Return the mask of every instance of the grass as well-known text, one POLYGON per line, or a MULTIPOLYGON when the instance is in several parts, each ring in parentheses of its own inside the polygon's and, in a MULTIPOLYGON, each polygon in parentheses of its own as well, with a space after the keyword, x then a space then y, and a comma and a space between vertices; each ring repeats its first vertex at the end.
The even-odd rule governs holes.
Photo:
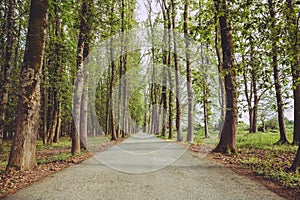
MULTIPOLYGON (((66 137, 61 137, 59 142, 57 143, 52 143, 51 145, 47 145, 45 146, 41 140, 38 140, 36 146, 37 164, 41 165, 49 163, 67 161, 73 157, 74 157, 70 152, 71 144, 71 140, 69 136, 64 136, 66 137)), ((12 141, 4 141, 3 144, 3 151, 0 155, 0 173, 4 172, 7 164, 10 150, 12 141)), ((90 145, 91 143, 91 147, 97 146, 97 147, 101 145, 101 144, 110 141, 105 137, 97 137, 93 138, 88 138, 88 141, 90 145)), ((75 157, 77 156, 81 156, 86 153, 88 152, 83 150, 80 154, 76 154, 75 157)))
MULTIPOLYGON (((238 150, 238 154, 234 155, 223 155, 229 162, 239 166, 242 168, 247 168, 260 175, 271 179, 279 182, 285 186, 295 189, 300 192, 300 178, 299 171, 295 172, 291 172, 287 170, 291 165, 296 153, 298 146, 288 144, 280 145, 275 144, 279 139, 279 130, 267 130, 267 132, 249 133, 248 128, 245 124, 240 124, 238 130, 236 141, 236 145, 238 150)), ((220 139, 216 135, 212 135, 212 138, 208 139, 204 139, 203 134, 199 133, 195 137, 195 143, 205 145, 216 145, 220 139)), ((288 139, 291 143, 293 135, 292 136, 293 128, 291 125, 288 125, 286 130, 288 139)))

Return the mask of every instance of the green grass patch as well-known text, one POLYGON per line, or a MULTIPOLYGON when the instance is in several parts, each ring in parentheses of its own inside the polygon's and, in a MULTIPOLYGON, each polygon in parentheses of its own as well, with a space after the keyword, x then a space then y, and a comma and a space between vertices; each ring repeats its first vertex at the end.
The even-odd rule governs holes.
MULTIPOLYGON (((247 168, 262 176, 281 182, 284 185, 288 187, 293 188, 300 192, 300 176, 298 171, 295 173, 287 170, 291 165, 296 153, 298 146, 288 144, 280 145, 276 145, 280 137, 278 129, 270 129, 265 132, 249 133, 249 127, 245 124, 239 124, 236 142, 237 148, 239 153, 235 155, 223 155, 228 161, 242 168, 247 168)), ((205 139, 203 130, 199 130, 195 135, 195 143, 197 144, 214 146, 218 144, 219 140, 218 134, 211 134, 211 138, 205 139)), ((287 137, 290 143, 292 142, 293 134, 293 126, 289 124, 286 127, 287 137)))

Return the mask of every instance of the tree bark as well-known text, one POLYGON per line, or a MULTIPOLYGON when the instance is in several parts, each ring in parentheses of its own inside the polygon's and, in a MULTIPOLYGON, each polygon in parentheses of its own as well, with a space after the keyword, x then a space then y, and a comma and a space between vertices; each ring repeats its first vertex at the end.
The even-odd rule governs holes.
MULTIPOLYGON (((80 147, 86 150, 88 147, 87 139, 88 135, 88 113, 89 93, 89 69, 88 71, 87 67, 84 67, 83 74, 84 79, 83 88, 81 99, 80 116, 80 147)), ((88 24, 87 29, 87 38, 84 44, 84 48, 83 55, 85 59, 85 66, 89 66, 88 65, 88 55, 90 51, 90 47, 89 42, 90 42, 88 37, 90 36, 91 27, 88 24)))
POLYGON ((72 145, 71 152, 74 156, 75 153, 80 153, 80 130, 81 118, 80 120, 81 114, 82 94, 84 82, 84 68, 83 64, 84 58, 84 44, 87 38, 87 24, 88 14, 87 12, 88 8, 88 4, 87 0, 83 0, 82 2, 80 18, 80 30, 77 47, 77 57, 76 61, 77 71, 77 78, 75 84, 74 94, 73 105, 73 116, 75 128, 72 133, 72 145))
POLYGON ((38 132, 39 124, 40 94, 40 76, 45 45, 46 28, 47 24, 48 0, 41 0, 39 1, 31 0, 29 20, 27 39, 23 63, 20 76, 19 92, 18 109, 16 131, 14 136, 7 168, 7 170, 12 167, 22 170, 32 169, 36 164, 36 158, 35 154, 36 148, 36 140, 38 132))
MULTIPOLYGON (((203 73, 203 79, 202 84, 203 94, 202 101, 203 99, 203 104, 204 122, 204 128, 205 138, 209 138, 210 137, 209 134, 208 124, 209 120, 209 116, 208 112, 209 108, 209 96, 207 74, 207 68, 205 65, 204 59, 203 44, 201 44, 201 62, 203 73)), ((208 64, 207 62, 206 64, 208 64)))
POLYGON ((220 26, 221 32, 221 36, 223 59, 223 64, 222 69, 225 76, 226 105, 226 109, 225 120, 223 128, 221 132, 221 137, 219 142, 217 146, 214 151, 227 153, 236 152, 236 139, 238 119, 237 99, 236 72, 234 60, 234 50, 232 34, 230 22, 228 18, 228 13, 226 0, 215 0, 215 5, 219 19, 220 26))
POLYGON ((298 168, 300 167, 300 143, 299 143, 297 152, 294 161, 293 159, 292 167, 291 165, 290 170, 294 171, 294 173, 297 169, 298 168))
POLYGON ((164 3, 161 3, 161 7, 163 14, 164 31, 163 40, 163 55, 162 57, 163 63, 162 80, 161 103, 159 103, 163 105, 162 124, 162 131, 161 135, 162 137, 166 137, 167 127, 166 121, 167 113, 167 75, 166 70, 168 53, 167 51, 167 47, 168 29, 167 31, 168 26, 166 9, 163 4, 164 3))
POLYGON ((173 50, 174 50, 173 54, 175 70, 175 76, 176 100, 176 125, 177 137, 177 141, 181 142, 183 140, 181 126, 181 103, 180 86, 179 77, 180 73, 180 69, 178 64, 177 45, 177 38, 175 21, 176 13, 175 0, 171 0, 172 8, 172 15, 171 13, 172 19, 171 18, 172 23, 172 27, 173 43, 173 50))
MULTIPOLYGON (((115 119, 114 112, 114 94, 115 76, 116 70, 115 70, 114 51, 113 38, 111 38, 110 41, 110 65, 111 69, 110 86, 110 91, 109 95, 110 101, 110 120, 111 136, 111 140, 115 140, 117 139, 116 136, 115 119)), ((112 20, 113 19, 114 7, 115 1, 112 1, 111 8, 111 20, 110 27, 111 35, 114 33, 113 28, 114 30, 112 20)))
POLYGON ((193 130, 193 118, 194 120, 193 111, 194 113, 193 108, 194 108, 193 103, 193 95, 192 88, 191 75, 190 58, 189 47, 188 28, 188 18, 189 12, 188 14, 189 6, 189 0, 185 0, 184 9, 184 29, 185 41, 185 45, 186 51, 185 49, 186 65, 186 73, 187 83, 188 103, 188 125, 187 142, 192 143, 194 139, 193 130))
POLYGON ((278 142, 279 144, 288 143, 286 135, 286 132, 284 118, 284 109, 283 104, 281 87, 280 83, 278 63, 278 55, 277 51, 278 47, 277 44, 278 40, 278 36, 276 32, 276 26, 275 19, 276 21, 275 14, 275 10, 273 0, 268 0, 269 9, 269 13, 271 18, 271 32, 273 37, 272 40, 272 62, 271 64, 273 68, 273 74, 274 78, 276 95, 277 105, 278 120, 280 132, 280 138, 278 142))
POLYGON ((219 101, 221 109, 221 111, 218 128, 220 131, 225 121, 226 106, 225 103, 226 102, 225 95, 225 91, 224 80, 222 76, 223 72, 222 68, 223 64, 222 50, 221 41, 221 35, 220 26, 218 22, 218 18, 219 17, 215 16, 215 24, 216 22, 215 31, 215 48, 217 56, 218 62, 219 81, 220 92, 219 95, 219 101))
POLYGON ((43 127, 42 134, 43 144, 46 145, 47 143, 47 139, 48 125, 47 121, 48 111, 47 106, 48 108, 48 101, 47 84, 47 74, 45 58, 44 56, 44 60, 42 70, 42 75, 43 79, 42 90, 43 114, 42 118, 43 122, 43 127))
POLYGON ((59 99, 57 107, 57 123, 55 131, 55 135, 53 141, 53 142, 58 143, 61 135, 61 121, 62 123, 61 114, 61 102, 59 99))
POLYGON ((294 117, 293 144, 296 144, 300 143, 300 85, 299 81, 300 77, 300 52, 299 48, 300 44, 299 33, 299 13, 298 16, 298 20, 297 18, 297 14, 295 11, 294 7, 295 1, 293 0, 287 0, 287 6, 288 10, 286 11, 287 19, 287 29, 289 33, 289 41, 290 45, 289 52, 291 55, 292 60, 291 64, 291 68, 293 81, 293 89, 294 111, 294 117))

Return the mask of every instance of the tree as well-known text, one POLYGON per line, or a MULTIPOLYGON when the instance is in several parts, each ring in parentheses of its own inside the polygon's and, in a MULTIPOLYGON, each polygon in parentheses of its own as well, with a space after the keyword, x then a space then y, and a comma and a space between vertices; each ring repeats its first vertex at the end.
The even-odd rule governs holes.
POLYGON ((89 18, 89 14, 91 7, 90 0, 83 0, 81 9, 80 18, 80 31, 77 46, 77 57, 76 61, 77 71, 77 78, 75 84, 73 105, 74 129, 72 133, 72 145, 71 152, 73 155, 80 152, 80 146, 85 146, 80 144, 80 140, 85 133, 81 133, 81 127, 83 131, 85 127, 86 129, 86 124, 84 125, 86 118, 84 119, 80 118, 86 116, 87 99, 83 99, 86 101, 82 101, 83 90, 84 88, 84 83, 88 81, 84 79, 87 74, 87 70, 84 69, 84 65, 83 60, 87 57, 89 49, 88 42, 89 33, 91 28, 88 22, 89 18))
POLYGON ((271 31, 272 53, 272 62, 271 64, 273 68, 274 81, 275 87, 277 104, 278 120, 280 132, 280 138, 278 142, 279 144, 288 143, 286 135, 286 132, 284 118, 284 103, 283 105, 281 86, 279 76, 280 70, 279 72, 278 63, 278 52, 277 54, 278 48, 278 44, 277 46, 278 40, 278 36, 276 24, 275 7, 273 0, 268 0, 269 9, 269 13, 271 18, 271 31))
POLYGON ((287 21, 287 26, 289 46, 289 51, 288 51, 291 62, 291 69, 293 81, 293 88, 294 110, 294 125, 293 144, 296 144, 300 142, 300 85, 299 81, 300 77, 300 52, 299 48, 300 44, 299 35, 299 13, 298 16, 298 20, 297 18, 297 14, 295 10, 294 5, 296 4, 300 5, 300 1, 295 2, 294 0, 288 0, 286 1, 287 7, 286 13, 287 21))
POLYGON ((193 99, 192 86, 191 75, 190 58, 189 47, 188 28, 188 19, 189 1, 187 0, 185 0, 184 9, 184 28, 185 42, 186 54, 185 52, 186 60, 186 74, 187 82, 188 102, 188 126, 187 141, 189 142, 193 142, 194 138, 193 137, 193 106, 193 99))
POLYGON ((221 31, 221 38, 223 58, 223 62, 222 71, 224 76, 226 97, 226 109, 225 120, 223 128, 221 132, 221 137, 219 142, 217 146, 213 151, 222 152, 228 152, 228 153, 236 151, 236 139, 238 119, 237 97, 236 72, 234 60, 234 50, 233 41, 230 22, 226 0, 215 0, 216 13, 218 17, 221 31))
POLYGON ((21 170, 32 169, 36 164, 36 158, 35 154, 36 146, 36 139, 38 134, 40 101, 40 76, 45 45, 46 28, 47 24, 48 2, 47 0, 36 1, 32 0, 30 7, 30 12, 28 30, 25 53, 22 67, 20 77, 19 91, 18 108, 16 131, 14 136, 7 168, 15 167, 21 170))
POLYGON ((300 168, 300 142, 299 144, 298 149, 294 160, 290 168, 291 169, 289 170, 296 171, 299 166, 300 168))
MULTIPOLYGON (((111 130, 111 140, 116 140, 116 129, 115 125, 114 106, 114 100, 113 102, 114 97, 114 93, 115 77, 116 69, 114 58, 114 44, 113 46, 114 41, 112 37, 110 39, 109 49, 110 55, 110 66, 111 70, 110 79, 109 91, 110 107, 109 106, 110 116, 109 123, 111 130)), ((115 1, 112 1, 111 3, 110 18, 110 32, 112 36, 114 34, 114 30, 113 23, 115 1)))
POLYGON ((183 140, 182 136, 181 123, 181 103, 179 79, 180 69, 178 61, 177 44, 176 23, 175 19, 176 15, 176 5, 175 0, 171 0, 171 5, 172 10, 171 15, 172 26, 173 46, 173 51, 174 49, 173 55, 175 71, 175 78, 176 98, 176 125, 177 137, 177 141, 181 142, 183 140))

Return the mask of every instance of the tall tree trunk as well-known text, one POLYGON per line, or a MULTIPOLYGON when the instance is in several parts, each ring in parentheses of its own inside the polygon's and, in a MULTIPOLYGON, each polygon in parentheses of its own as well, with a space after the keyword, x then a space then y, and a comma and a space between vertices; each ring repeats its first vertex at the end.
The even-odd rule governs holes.
POLYGON ((80 115, 82 100, 82 94, 84 82, 84 68, 83 64, 84 58, 84 44, 86 40, 87 36, 87 24, 88 14, 87 12, 88 8, 88 4, 87 0, 83 0, 82 3, 80 18, 81 22, 80 23, 80 30, 78 42, 77 47, 77 57, 76 61, 77 71, 77 78, 75 84, 74 96, 73 105, 73 115, 75 128, 72 132, 72 145, 71 152, 73 155, 80 152, 80 124, 81 122, 80 115))
POLYGON ((53 142, 58 143, 59 141, 59 140, 61 133, 61 121, 62 123, 61 114, 61 102, 59 99, 57 107, 57 123, 55 131, 55 134, 53 142))
MULTIPOLYGON (((127 69, 127 58, 126 54, 122 56, 123 58, 123 63, 122 61, 123 67, 123 99, 123 118, 122 125, 123 129, 122 134, 122 138, 124 138, 126 134, 128 134, 128 128, 127 116, 126 118, 128 111, 127 98, 127 82, 125 74, 127 69)), ((125 53, 127 50, 125 44, 124 51, 125 53)), ((126 38, 125 41, 126 43, 126 38)))
POLYGON ((215 31, 215 48, 217 56, 218 62, 219 81, 220 92, 219 95, 219 100, 221 112, 219 122, 218 128, 220 131, 222 127, 225 120, 226 105, 225 104, 226 101, 225 96, 225 91, 224 80, 222 76, 221 76, 223 72, 222 71, 223 61, 222 52, 221 39, 221 35, 220 26, 218 22, 218 18, 219 17, 215 16, 215 24, 216 22, 215 31))
MULTIPOLYGON (((111 70, 110 66, 107 70, 107 77, 106 86, 107 84, 106 91, 106 109, 105 114, 106 112, 105 117, 105 135, 108 135, 110 131, 110 127, 109 123, 110 119, 110 84, 111 70)), ((108 45, 107 43, 107 47, 108 49, 108 45)))
MULTIPOLYGON (((208 109, 209 111, 209 95, 207 79, 207 68, 205 65, 204 59, 203 44, 201 44, 201 59, 203 75, 203 81, 202 85, 203 91, 203 104, 204 122, 204 128, 205 138, 209 138, 210 137, 209 134, 208 124, 209 118, 208 109)), ((208 64, 207 62, 206 64, 208 64)))
POLYGON ((42 118, 43 122, 42 134, 43 144, 46 145, 47 143, 47 139, 48 125, 47 121, 48 111, 47 106, 48 108, 48 101, 47 84, 47 74, 45 58, 44 56, 44 60, 42 70, 42 76, 43 80, 42 89, 42 96, 43 114, 42 118))
POLYGON ((234 59, 234 49, 231 29, 230 20, 227 13, 228 13, 226 0, 214 0, 217 13, 219 20, 221 32, 222 49, 223 57, 223 63, 222 70, 225 75, 225 80, 226 102, 226 109, 225 120, 223 128, 221 132, 221 137, 219 142, 215 150, 219 152, 226 152, 228 153, 236 151, 236 139, 238 119, 237 98, 237 94, 236 75, 234 59))
POLYGON ((40 76, 45 45, 46 28, 47 24, 48 0, 43 0, 39 1, 31 0, 29 20, 27 39, 23 63, 20 76, 20 78, 18 108, 16 132, 14 136, 7 168, 15 167, 22 170, 32 169, 36 164, 36 158, 35 154, 36 148, 36 140, 38 132, 39 124, 40 94, 40 76))
POLYGON ((12 57, 13 46, 14 34, 14 10, 15 4, 14 0, 9 0, 7 16, 7 38, 5 50, 5 61, 4 65, 3 76, 2 91, 0 95, 1 99, 0 100, 0 152, 2 152, 2 145, 4 130, 5 120, 6 116, 6 112, 8 101, 9 90, 10 80, 10 76, 12 57))
MULTIPOLYGON (((110 41, 110 64, 111 70, 110 89, 110 95, 109 93, 110 101, 110 120, 111 136, 111 140, 115 140, 117 139, 116 136, 115 121, 114 110, 114 92, 115 78, 115 74, 116 70, 115 70, 114 51, 113 38, 111 38, 110 41)), ((111 24, 110 22, 111 36, 114 33, 113 28, 114 30, 112 20, 113 19, 114 7, 115 1, 112 1, 111 8, 111 24)))
POLYGON ((275 6, 273 2, 273 0, 268 0, 269 9, 269 13, 271 18, 271 32, 273 37, 272 38, 272 61, 271 66, 272 64, 274 77, 276 95, 277 105, 278 120, 280 132, 280 138, 278 142, 279 144, 288 143, 286 136, 286 132, 284 118, 284 109, 283 104, 281 87, 280 83, 278 63, 278 55, 277 51, 278 47, 277 45, 278 39, 278 35, 276 29, 275 6))
POLYGON ((292 60, 291 64, 291 68, 293 80, 293 89, 294 111, 294 125, 293 144, 295 144, 300 143, 300 85, 299 81, 300 77, 300 52, 299 45, 300 47, 299 28, 299 13, 298 16, 298 20, 297 17, 297 13, 296 13, 294 8, 295 2, 294 0, 287 0, 287 8, 288 8, 286 12, 287 18, 287 28, 289 35, 289 41, 290 45, 289 52, 291 55, 292 60))
POLYGON ((47 140, 47 144, 52 144, 55 134, 57 125, 58 117, 58 106, 57 93, 55 87, 54 89, 55 91, 53 92, 52 103, 53 103, 51 112, 52 112, 51 124, 50 124, 48 136, 47 140))
POLYGON ((167 16, 166 9, 163 4, 164 3, 161 3, 161 7, 163 14, 164 31, 163 38, 163 52, 162 59, 163 65, 162 74, 162 78, 161 103, 159 103, 163 105, 162 124, 162 131, 161 135, 162 137, 166 137, 167 127, 166 121, 167 113, 167 73, 166 69, 168 53, 167 52, 167 47, 168 29, 167 31, 168 26, 167 21, 167 16))
POLYGON ((193 97, 192 88, 191 75, 190 58, 189 47, 188 28, 188 18, 189 12, 188 14, 189 6, 189 0, 185 0, 184 9, 184 27, 185 43, 186 53, 185 51, 186 63, 186 73, 187 83, 188 103, 188 125, 187 142, 191 143, 194 139, 193 132, 193 97))
POLYGON ((175 0, 171 0, 172 8, 172 15, 171 13, 172 19, 171 18, 172 23, 172 27, 173 43, 174 50, 173 54, 175 70, 175 84, 176 90, 176 125, 177 137, 177 141, 181 142, 183 140, 181 126, 181 103, 180 86, 179 77, 180 73, 180 69, 178 64, 177 45, 177 38, 175 21, 176 13, 175 0))
POLYGON ((300 165, 300 142, 298 145, 298 149, 294 160, 293 161, 293 162, 290 168, 292 171, 296 171, 298 167, 299 169, 300 165))

